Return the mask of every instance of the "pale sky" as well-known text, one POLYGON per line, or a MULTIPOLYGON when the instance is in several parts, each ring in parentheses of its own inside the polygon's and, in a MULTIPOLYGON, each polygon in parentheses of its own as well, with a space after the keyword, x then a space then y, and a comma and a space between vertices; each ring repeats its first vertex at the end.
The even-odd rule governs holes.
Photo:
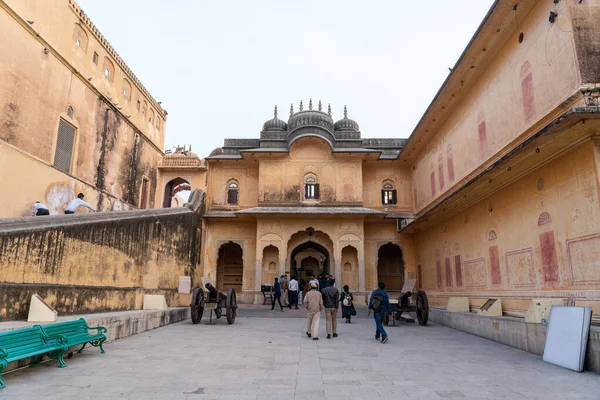
POLYGON ((177 0, 78 0, 79 4, 155 98, 168 111, 165 150, 177 144, 192 145, 194 152, 204 158, 226 138, 258 138, 262 124, 273 117, 273 106, 278 105, 280 119, 288 120, 290 103, 298 110, 299 100, 304 100, 306 110, 311 96, 315 105, 320 98, 325 106, 331 102, 334 121, 342 118, 344 105, 348 105, 348 116, 359 123, 363 137, 405 138, 409 136, 492 4, 493 0, 365 1, 346 0, 296 1, 244 0, 222 1, 177 0))

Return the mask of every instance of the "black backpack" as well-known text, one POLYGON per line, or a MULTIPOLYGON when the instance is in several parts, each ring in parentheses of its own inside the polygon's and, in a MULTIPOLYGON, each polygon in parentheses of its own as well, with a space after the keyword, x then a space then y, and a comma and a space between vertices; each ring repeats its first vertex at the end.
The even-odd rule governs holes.
POLYGON ((382 294, 380 292, 376 292, 373 297, 373 300, 371 304, 371 309, 375 312, 381 312, 384 298, 382 294))

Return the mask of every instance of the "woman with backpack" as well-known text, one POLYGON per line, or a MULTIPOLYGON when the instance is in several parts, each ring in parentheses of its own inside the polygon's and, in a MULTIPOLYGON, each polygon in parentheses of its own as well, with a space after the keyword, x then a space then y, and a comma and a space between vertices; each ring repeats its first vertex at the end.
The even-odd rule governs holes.
POLYGON ((340 295, 340 301, 342 304, 342 316, 346 319, 345 323, 351 323, 351 316, 356 316, 356 311, 353 305, 353 295, 350 293, 348 285, 344 285, 342 293, 340 295))

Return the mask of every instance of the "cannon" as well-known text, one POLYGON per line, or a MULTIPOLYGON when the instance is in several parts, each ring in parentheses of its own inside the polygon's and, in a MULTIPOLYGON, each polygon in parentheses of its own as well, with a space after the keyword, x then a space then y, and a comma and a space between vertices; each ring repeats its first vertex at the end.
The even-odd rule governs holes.
MULTIPOLYGON (((393 318, 398 321, 403 320, 407 322, 415 322, 411 317, 402 317, 403 313, 416 313, 417 319, 421 326, 425 326, 428 321, 429 311, 428 298, 426 292, 422 290, 414 291, 415 282, 414 278, 406 281, 400 296, 397 300, 390 299, 390 303, 393 313, 393 318)), ((384 324, 389 325, 389 316, 386 314, 384 318, 384 324)))
POLYGON ((212 324, 212 316, 213 310, 217 319, 221 318, 224 308, 228 324, 233 324, 235 320, 237 312, 237 303, 235 290, 231 287, 226 294, 217 290, 209 280, 204 285, 205 291, 200 287, 196 287, 193 292, 190 306, 192 323, 197 324, 201 321, 205 308, 211 311, 209 324, 212 324))

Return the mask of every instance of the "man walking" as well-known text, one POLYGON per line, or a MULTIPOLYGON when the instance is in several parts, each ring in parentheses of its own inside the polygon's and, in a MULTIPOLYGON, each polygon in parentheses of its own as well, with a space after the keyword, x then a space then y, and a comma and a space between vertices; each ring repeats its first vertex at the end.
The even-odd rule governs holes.
POLYGON ((386 312, 392 317, 392 310, 389 301, 389 295, 384 290, 386 285, 382 282, 378 282, 378 288, 371 293, 368 309, 369 307, 369 315, 373 310, 376 327, 376 332, 375 337, 377 341, 381 337, 381 344, 388 342, 388 337, 386 332, 383 327, 383 320, 386 312))
POLYGON ((273 291, 272 307, 271 311, 274 311, 276 301, 278 302, 282 312, 283 312, 283 307, 281 303, 281 287, 279 282, 277 278, 276 277, 274 278, 273 291))
POLYGON ((96 212, 96 210, 89 204, 83 200, 85 194, 81 193, 80 192, 77 196, 77 198, 70 201, 64 211, 64 214, 74 214, 79 207, 79 206, 83 206, 94 212, 96 212))
POLYGON ((326 321, 327 339, 331 339, 332 334, 334 338, 338 337, 337 330, 337 315, 339 303, 339 291, 334 287, 331 278, 328 286, 321 290, 323 301, 325 309, 326 321))
POLYGON ((280 281, 281 291, 282 301, 283 307, 288 307, 289 304, 288 291, 289 284, 287 280, 287 275, 282 275, 280 281))
POLYGON ((320 315, 323 308, 323 301, 322 296, 317 290, 317 285, 313 283, 310 284, 311 290, 307 293, 303 302, 307 311, 307 326, 306 333, 308 337, 314 340, 318 340, 318 332, 320 319, 320 315))
POLYGON ((33 211, 32 215, 35 216, 43 216, 50 215, 50 213, 48 207, 44 204, 38 201, 36 201, 33 206, 33 211))
POLYGON ((295 277, 292 277, 292 278, 289 283, 289 297, 290 295, 289 303, 289 308, 291 309, 293 305, 297 311, 298 307, 298 302, 299 284, 295 277))

